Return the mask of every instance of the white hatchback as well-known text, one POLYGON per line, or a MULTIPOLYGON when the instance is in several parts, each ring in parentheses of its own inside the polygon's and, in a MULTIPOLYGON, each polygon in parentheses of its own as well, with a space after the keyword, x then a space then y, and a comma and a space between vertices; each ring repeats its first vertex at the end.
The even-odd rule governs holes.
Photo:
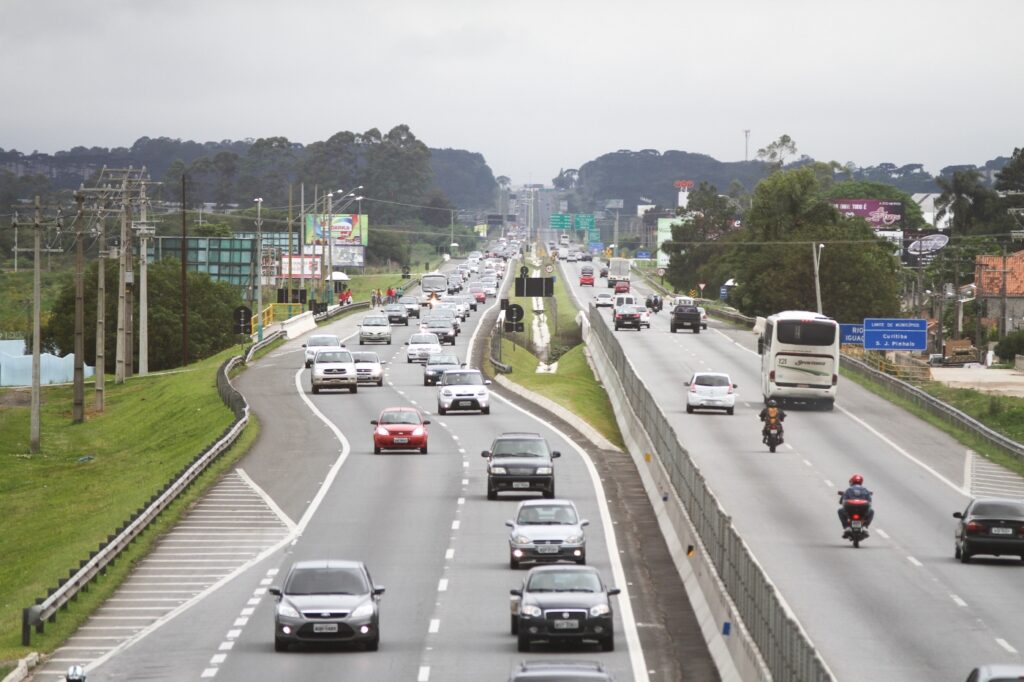
POLYGON ((686 413, 693 413, 695 409, 712 409, 723 410, 731 416, 734 412, 736 394, 734 390, 737 386, 731 380, 730 375, 723 373, 699 372, 694 374, 688 384, 686 413))
POLYGON ((441 353, 440 341, 437 335, 433 333, 419 333, 411 335, 406 345, 407 349, 407 362, 425 362, 431 353, 441 353))

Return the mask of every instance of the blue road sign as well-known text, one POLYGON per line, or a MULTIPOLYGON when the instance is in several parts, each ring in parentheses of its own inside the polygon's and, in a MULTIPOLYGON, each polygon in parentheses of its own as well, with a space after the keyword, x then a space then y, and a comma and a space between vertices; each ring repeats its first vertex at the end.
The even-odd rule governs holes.
POLYGON ((869 350, 890 350, 923 351, 927 349, 927 320, 921 319, 887 318, 866 318, 863 325, 864 333, 864 349, 869 350))
POLYGON ((634 258, 641 259, 651 259, 651 253, 647 251, 637 251, 634 258))
POLYGON ((598 253, 604 250, 604 243, 599 241, 591 241, 588 245, 588 250, 592 253, 598 253))
POLYGON ((864 341, 864 328, 863 324, 846 324, 840 323, 840 344, 846 344, 863 345, 864 341))
POLYGON ((723 284, 720 288, 719 299, 725 302, 728 298, 728 287, 723 284))

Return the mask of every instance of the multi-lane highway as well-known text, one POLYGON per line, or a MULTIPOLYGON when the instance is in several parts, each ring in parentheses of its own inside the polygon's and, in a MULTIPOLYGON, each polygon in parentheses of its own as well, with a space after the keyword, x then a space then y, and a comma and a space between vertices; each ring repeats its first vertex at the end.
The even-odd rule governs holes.
MULTIPOLYGON (((312 395, 302 363, 301 338, 287 343, 256 363, 235 381, 263 423, 260 440, 240 466, 287 526, 294 529, 289 541, 237 572, 185 610, 148 628, 130 646, 117 648, 92 667, 90 680, 191 680, 314 679, 454 681, 502 680, 521 659, 552 657, 602 660, 619 680, 670 679, 683 679, 683 668, 703 679, 714 679, 707 652, 693 649, 696 622, 684 623, 688 607, 681 585, 657 595, 650 590, 649 575, 671 566, 663 547, 660 561, 639 565, 634 553, 632 518, 623 520, 619 541, 599 472, 608 469, 557 428, 499 397, 492 400, 491 414, 463 413, 436 414, 436 388, 423 386, 421 365, 407 363, 402 343, 416 326, 407 330, 398 326, 391 345, 373 346, 387 362, 385 386, 312 395), (505 431, 538 431, 563 455, 556 462, 557 496, 572 499, 589 522, 588 563, 598 568, 608 584, 622 588, 615 605, 616 651, 603 653, 599 647, 536 647, 530 655, 519 653, 509 630, 509 589, 518 587, 525 572, 509 570, 506 521, 513 515, 515 499, 486 500, 484 451, 495 435, 505 431), (366 562, 376 583, 383 586, 380 652, 330 647, 275 653, 272 628, 274 601, 266 588, 279 584, 293 561, 315 558, 359 559, 366 562), (373 454, 370 423, 385 406, 415 405, 431 418, 429 454, 373 454), (682 622, 691 632, 668 632, 667 627, 682 622)), ((462 359, 469 359, 470 339, 485 314, 482 306, 464 326, 455 348, 462 359)), ((348 336, 355 333, 359 314, 320 329, 348 336)), ((631 485, 627 477, 608 484, 622 488, 631 485)), ((642 549, 654 556, 658 542, 642 549)))
MULTIPOLYGON (((968 566, 953 559, 952 512, 963 509, 977 486, 970 475, 973 456, 953 438, 848 381, 841 381, 835 412, 789 410, 786 444, 773 456, 760 441, 760 367, 753 333, 711 321, 706 333, 668 332, 668 311, 653 316, 650 330, 616 332, 619 342, 744 538, 839 680, 961 680, 977 663, 1020 662, 1024 646, 1024 615, 1016 605, 1024 572, 1016 559, 977 558, 968 566), (857 551, 841 537, 835 495, 857 471, 874 492, 877 513, 871 536, 857 551), (713 413, 685 414, 685 383, 694 371, 727 371, 739 388, 735 414, 713 413)), ((562 270, 581 306, 587 307, 594 294, 606 289, 577 286, 579 264, 563 263, 562 270)), ((650 291, 633 283, 642 298, 650 291)))

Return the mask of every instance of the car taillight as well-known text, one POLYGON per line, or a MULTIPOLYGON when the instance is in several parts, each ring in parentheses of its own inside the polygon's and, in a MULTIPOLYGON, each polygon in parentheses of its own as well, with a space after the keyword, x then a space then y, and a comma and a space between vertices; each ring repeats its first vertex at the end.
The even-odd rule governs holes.
POLYGON ((776 373, 775 370, 771 370, 769 376, 769 381, 773 383, 775 382, 776 373))
POLYGON ((734 391, 733 387, 730 384, 727 390, 727 392, 728 394, 732 394, 734 391))
POLYGON ((980 523, 971 521, 973 522, 968 523, 966 527, 966 533, 981 533, 985 531, 984 525, 980 523))
POLYGON ((690 392, 692 393, 696 393, 697 391, 697 386, 695 383, 690 385, 690 392))
POLYGON ((832 378, 832 386, 836 386, 838 382, 838 375, 833 373, 832 378))

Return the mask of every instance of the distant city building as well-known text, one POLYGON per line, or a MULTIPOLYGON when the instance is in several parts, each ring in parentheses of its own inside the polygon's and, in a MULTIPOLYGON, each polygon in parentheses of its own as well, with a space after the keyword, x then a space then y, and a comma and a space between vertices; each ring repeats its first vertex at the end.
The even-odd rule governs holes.
POLYGON ((935 204, 936 201, 941 195, 937 193, 916 193, 912 195, 913 201, 920 206, 924 220, 937 229, 942 230, 948 230, 952 219, 952 210, 948 210, 941 220, 935 220, 938 210, 935 204))

